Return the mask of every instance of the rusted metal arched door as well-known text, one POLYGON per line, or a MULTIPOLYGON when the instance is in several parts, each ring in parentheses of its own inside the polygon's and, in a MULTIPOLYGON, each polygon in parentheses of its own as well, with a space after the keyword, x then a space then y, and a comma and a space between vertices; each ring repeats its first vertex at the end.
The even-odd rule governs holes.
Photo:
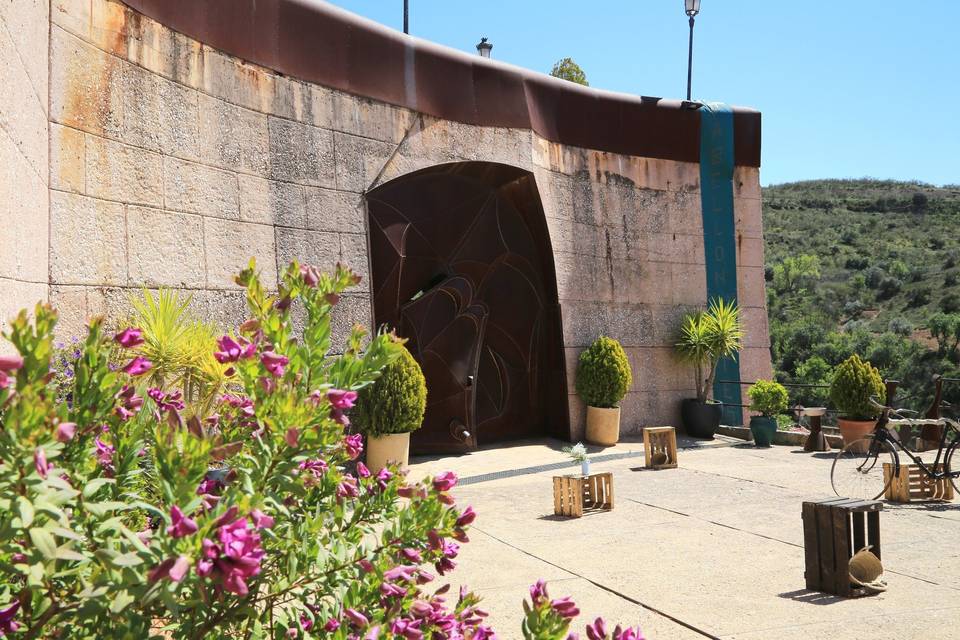
POLYGON ((428 406, 423 428, 412 435, 415 452, 465 451, 486 443, 542 435, 569 436, 569 426, 564 363, 553 259, 543 212, 532 174, 510 166, 489 163, 467 162, 433 167, 403 176, 375 189, 367 195, 375 324, 396 328, 423 369, 428 387, 428 406))

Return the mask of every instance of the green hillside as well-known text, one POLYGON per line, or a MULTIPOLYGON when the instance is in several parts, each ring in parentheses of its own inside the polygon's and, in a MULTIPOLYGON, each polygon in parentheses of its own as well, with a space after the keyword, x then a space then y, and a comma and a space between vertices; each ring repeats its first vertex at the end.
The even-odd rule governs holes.
MULTIPOLYGON (((937 187, 920 183, 862 179, 808 181, 773 186, 763 189, 768 298, 774 367, 781 382, 821 383, 828 378, 831 367, 855 351, 876 365, 884 376, 902 381, 902 405, 919 410, 932 394, 930 380, 934 372, 960 378, 956 345, 960 337, 960 200, 960 186, 937 187)), ((824 400, 815 393, 798 393, 791 399, 807 403, 824 400)), ((947 386, 948 397, 960 402, 960 383, 947 386)))

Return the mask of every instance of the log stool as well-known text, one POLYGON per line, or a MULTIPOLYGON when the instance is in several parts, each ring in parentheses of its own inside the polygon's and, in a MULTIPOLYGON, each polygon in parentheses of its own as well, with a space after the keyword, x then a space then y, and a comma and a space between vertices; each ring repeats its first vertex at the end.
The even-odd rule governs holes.
POLYGON ((645 467, 655 469, 677 468, 677 449, 675 429, 671 427, 648 427, 643 430, 645 461, 645 467))
MULTIPOLYGON (((885 492, 885 499, 895 502, 904 503, 927 501, 952 501, 954 497, 953 485, 948 478, 930 479, 924 471, 917 465, 900 465, 899 473, 891 478, 894 466, 890 463, 883 463, 884 481, 889 483, 885 492)), ((934 470, 941 473, 944 469, 943 464, 938 464, 934 470)))
POLYGON ((600 473, 587 476, 578 475, 570 476, 557 476, 553 477, 555 515, 574 517, 580 517, 587 511, 613 510, 613 490, 612 473, 600 473))
POLYGON ((807 589, 825 592, 844 597, 857 597, 870 594, 867 590, 850 586, 849 561, 854 554, 869 544, 871 552, 881 559, 879 517, 884 503, 877 501, 864 501, 845 498, 835 498, 826 500, 803 503, 802 512, 805 558, 805 576, 807 589))
POLYGON ((819 451, 830 451, 831 448, 822 431, 822 417, 826 412, 826 408, 822 407, 799 407, 799 415, 809 417, 809 434, 804 443, 804 451, 810 452, 819 451))

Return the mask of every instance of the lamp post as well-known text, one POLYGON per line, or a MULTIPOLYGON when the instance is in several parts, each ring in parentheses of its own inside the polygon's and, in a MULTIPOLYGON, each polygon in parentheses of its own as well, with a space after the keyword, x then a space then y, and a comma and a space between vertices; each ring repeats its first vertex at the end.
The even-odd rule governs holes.
POLYGON ((699 13, 701 0, 685 0, 685 12, 689 19, 689 37, 688 60, 687 95, 687 102, 691 101, 692 67, 693 43, 693 37, 695 20, 695 16, 699 13))
POLYGON ((476 46, 478 52, 481 57, 490 58, 493 45, 488 42, 488 38, 482 37, 480 42, 476 46))
POLYGON ((409 0, 404 0, 403 9, 403 30, 404 34, 409 34, 409 0))

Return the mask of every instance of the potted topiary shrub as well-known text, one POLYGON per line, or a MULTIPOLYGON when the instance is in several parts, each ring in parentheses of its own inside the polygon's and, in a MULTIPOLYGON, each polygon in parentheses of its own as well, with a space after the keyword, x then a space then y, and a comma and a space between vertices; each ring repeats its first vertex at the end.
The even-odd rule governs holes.
POLYGON ((400 356, 384 368, 379 379, 359 392, 356 406, 351 414, 358 427, 367 437, 366 464, 375 473, 391 462, 397 462, 404 466, 408 463, 410 433, 420 428, 425 413, 427 389, 424 377, 419 365, 406 348, 402 348, 400 356))
MULTIPOLYGON (((845 446, 860 440, 873 431, 876 425, 876 411, 871 402, 872 397, 882 404, 885 400, 885 388, 879 371, 868 362, 863 361, 858 355, 854 354, 835 368, 829 392, 830 401, 839 413, 838 424, 845 446)), ((866 451, 865 445, 862 452, 866 451)))
POLYGON ((777 429, 777 423, 776 416, 785 411, 788 405, 788 393, 784 386, 774 381, 761 379, 756 381, 747 391, 751 401, 751 410, 759 412, 760 416, 751 416, 750 428, 756 445, 762 447, 770 447, 777 429))
POLYGON ((576 390, 587 406, 586 427, 586 439, 592 443, 605 446, 615 445, 619 438, 620 412, 619 404, 632 384, 632 372, 625 353, 618 341, 609 337, 601 336, 588 348, 581 353, 576 374, 576 390))
POLYGON ((699 438, 712 439, 721 419, 722 404, 711 399, 717 365, 722 358, 735 356, 741 350, 743 334, 739 308, 735 302, 728 302, 720 298, 713 299, 706 311, 701 310, 685 315, 682 321, 679 339, 675 346, 681 358, 693 364, 695 369, 695 385, 697 397, 683 400, 681 404, 681 416, 687 435, 699 438))

